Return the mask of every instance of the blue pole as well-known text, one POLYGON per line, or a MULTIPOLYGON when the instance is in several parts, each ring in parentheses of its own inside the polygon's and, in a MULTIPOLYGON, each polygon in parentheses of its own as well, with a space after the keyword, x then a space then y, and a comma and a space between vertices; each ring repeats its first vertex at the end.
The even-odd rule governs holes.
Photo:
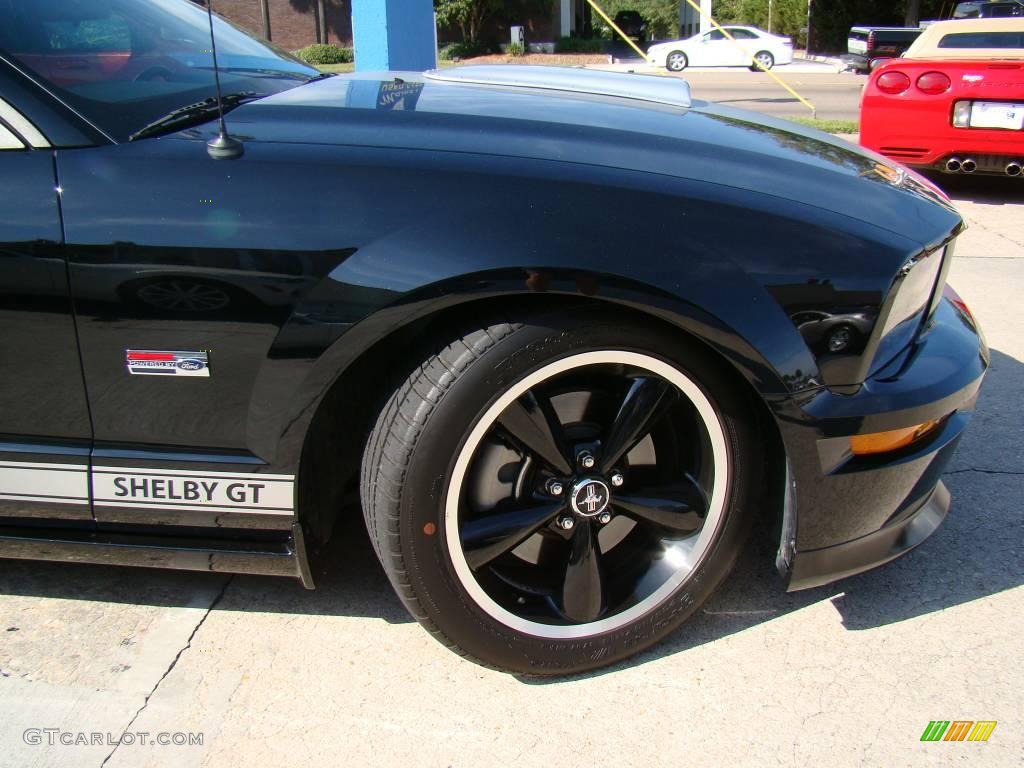
POLYGON ((352 17, 356 70, 361 71, 401 70, 422 71, 436 66, 436 35, 432 0, 353 0, 352 17))

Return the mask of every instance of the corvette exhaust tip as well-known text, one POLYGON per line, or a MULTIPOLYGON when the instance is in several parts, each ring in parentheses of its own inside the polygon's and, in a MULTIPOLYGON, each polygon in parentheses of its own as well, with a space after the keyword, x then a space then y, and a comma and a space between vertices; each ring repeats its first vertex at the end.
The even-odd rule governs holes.
POLYGON ((952 157, 946 161, 945 167, 946 171, 953 173, 959 172, 962 166, 960 158, 952 157))
POLYGON ((1020 163, 1015 161, 1011 161, 1005 165, 1005 172, 1007 176, 1016 177, 1021 175, 1022 171, 1022 167, 1020 163))
POLYGON ((975 160, 968 158, 961 161, 960 167, 962 172, 970 174, 974 172, 977 166, 975 160))

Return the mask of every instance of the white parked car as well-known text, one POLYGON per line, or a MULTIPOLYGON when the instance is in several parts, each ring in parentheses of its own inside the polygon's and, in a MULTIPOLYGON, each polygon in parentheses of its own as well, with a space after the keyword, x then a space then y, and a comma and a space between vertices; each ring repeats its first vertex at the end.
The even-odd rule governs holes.
POLYGON ((788 37, 775 35, 754 27, 740 26, 724 26, 735 41, 730 40, 718 29, 683 40, 658 43, 651 46, 647 52, 649 63, 665 67, 670 71, 679 72, 690 66, 747 66, 756 71, 760 68, 754 64, 755 60, 766 69, 792 62, 793 48, 792 40, 788 37))

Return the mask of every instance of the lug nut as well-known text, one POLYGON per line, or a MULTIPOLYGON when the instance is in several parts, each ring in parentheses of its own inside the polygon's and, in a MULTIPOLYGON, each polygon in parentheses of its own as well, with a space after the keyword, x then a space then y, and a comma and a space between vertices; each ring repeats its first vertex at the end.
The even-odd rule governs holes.
POLYGON ((624 483, 624 476, 618 471, 614 471, 610 478, 611 484, 615 487, 621 487, 624 483))
POLYGON ((596 461, 592 454, 586 451, 582 451, 577 457, 578 462, 584 469, 591 469, 596 465, 596 461))
POLYGON ((605 524, 609 523, 612 518, 611 512, 605 511, 599 515, 598 519, 601 524, 605 524))
POLYGON ((563 484, 559 481, 552 479, 547 482, 547 492, 553 496, 558 496, 562 495, 564 488, 563 484))
POLYGON ((573 529, 575 522, 573 518, 567 516, 560 519, 558 523, 560 527, 564 530, 568 531, 573 529))

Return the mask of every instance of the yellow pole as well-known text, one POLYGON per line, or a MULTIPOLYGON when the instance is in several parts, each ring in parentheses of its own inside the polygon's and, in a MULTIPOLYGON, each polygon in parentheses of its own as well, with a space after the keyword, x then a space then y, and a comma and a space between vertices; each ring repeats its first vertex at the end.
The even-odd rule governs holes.
POLYGON ((646 53, 637 46, 614 22, 594 0, 587 0, 588 4, 592 7, 611 28, 631 46, 646 63, 647 60, 646 53))
MULTIPOLYGON (((765 68, 758 62, 752 59, 753 64, 770 76, 780 85, 812 112, 812 117, 816 117, 816 110, 812 103, 800 96, 796 91, 783 81, 780 77, 770 70, 765 68)), ((709 22, 729 40, 738 45, 735 39, 729 32, 719 25, 715 19, 708 15, 709 22)), ((696 10, 699 14, 704 15, 701 11, 700 6, 693 0, 685 0, 688 4, 696 10)), ((587 1, 593 5, 592 0, 587 1)))

